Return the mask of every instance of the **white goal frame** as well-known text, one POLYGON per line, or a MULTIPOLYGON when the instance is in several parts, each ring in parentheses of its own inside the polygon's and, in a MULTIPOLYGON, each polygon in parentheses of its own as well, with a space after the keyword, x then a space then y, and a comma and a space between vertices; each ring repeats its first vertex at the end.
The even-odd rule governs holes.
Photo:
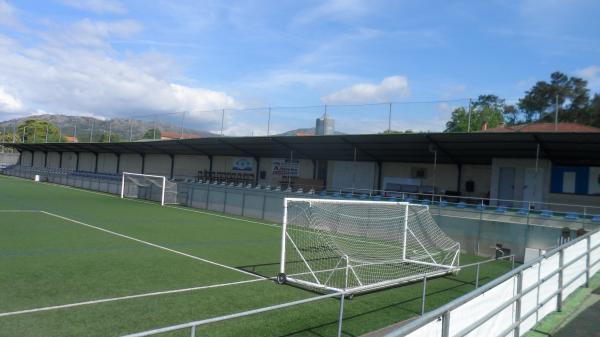
MULTIPOLYGON (((460 271, 460 243, 456 242, 456 251, 453 256, 452 261, 449 265, 436 263, 435 259, 427 252, 433 262, 420 261, 407 258, 407 238, 409 229, 408 222, 409 206, 412 204, 405 202, 358 200, 305 198, 285 197, 284 202, 281 243, 280 268, 278 278, 279 283, 287 282, 311 289, 318 289, 327 292, 357 293, 375 290, 400 284, 420 280, 426 277, 432 277, 444 275, 460 271), (393 279, 371 284, 362 285, 355 287, 348 288, 348 281, 349 275, 353 275, 358 278, 354 269, 349 263, 349 257, 345 255, 341 257, 337 265, 332 269, 324 270, 332 272, 345 270, 346 286, 342 288, 328 286, 319 282, 316 273, 323 272, 322 270, 313 271, 287 230, 288 224, 288 204, 290 201, 295 202, 308 202, 310 205, 313 202, 339 204, 386 205, 384 206, 396 205, 399 207, 405 207, 405 213, 402 230, 403 234, 403 245, 401 259, 373 263, 372 265, 392 263, 408 263, 418 265, 428 266, 438 269, 427 273, 418 274, 402 278, 393 279), (286 249, 295 249, 301 260, 307 268, 308 272, 297 274, 286 274, 286 249), (294 277, 308 274, 312 274, 312 276, 317 283, 307 281, 294 277), (343 263, 345 260, 345 267, 343 263)), ((429 213, 429 206, 425 205, 416 205, 425 208, 429 213)), ((365 266, 359 264, 354 267, 358 267, 365 266)))
POLYGON ((167 178, 164 176, 146 174, 127 172, 122 172, 121 187, 121 198, 124 198, 125 186, 125 176, 127 175, 145 177, 154 178, 158 178, 162 180, 161 201, 161 206, 165 206, 165 198, 166 182, 167 178))

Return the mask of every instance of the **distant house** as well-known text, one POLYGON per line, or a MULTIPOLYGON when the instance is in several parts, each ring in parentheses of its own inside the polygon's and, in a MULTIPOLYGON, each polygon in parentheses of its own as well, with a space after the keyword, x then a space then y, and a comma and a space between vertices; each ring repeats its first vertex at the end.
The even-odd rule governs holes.
POLYGON ((494 128, 487 128, 487 123, 483 124, 481 132, 508 132, 506 133, 515 132, 513 133, 522 132, 600 132, 600 128, 585 125, 577 123, 561 122, 556 125, 553 123, 539 122, 541 123, 535 123, 516 125, 509 126, 504 124, 501 124, 494 128))
POLYGON ((201 136, 197 134, 192 134, 184 133, 169 131, 161 131, 160 134, 160 139, 163 140, 184 139, 201 138, 201 136))
POLYGON ((64 136, 65 143, 66 142, 74 143, 78 142, 78 138, 74 136, 64 136))

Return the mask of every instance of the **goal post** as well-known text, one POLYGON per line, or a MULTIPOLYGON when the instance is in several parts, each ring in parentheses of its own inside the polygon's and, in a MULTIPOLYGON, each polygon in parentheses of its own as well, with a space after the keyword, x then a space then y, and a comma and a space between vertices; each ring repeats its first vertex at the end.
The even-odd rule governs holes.
POLYGON ((136 198, 156 201, 161 203, 161 205, 177 203, 177 184, 168 180, 165 176, 127 172, 123 172, 121 182, 121 198, 136 198))
POLYGON ((450 238, 438 227, 427 206, 402 202, 293 198, 284 198, 279 282, 287 282, 319 291, 358 293, 458 271, 460 244, 450 238))

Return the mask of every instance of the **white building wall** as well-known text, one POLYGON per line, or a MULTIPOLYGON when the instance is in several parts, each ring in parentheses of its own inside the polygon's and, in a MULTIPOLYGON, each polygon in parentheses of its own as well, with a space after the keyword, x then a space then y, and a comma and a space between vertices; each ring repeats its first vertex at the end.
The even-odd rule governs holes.
POLYGON ((62 165, 61 168, 68 170, 75 170, 76 168, 77 158, 77 154, 73 152, 64 152, 63 155, 62 165))
POLYGON ((327 168, 328 172, 327 187, 330 190, 344 190, 349 191, 353 189, 358 191, 362 190, 366 192, 370 190, 376 189, 378 177, 377 178, 378 170, 376 162, 365 162, 359 161, 355 162, 351 161, 328 161, 327 168))
POLYGON ((33 155, 31 151, 23 151, 21 154, 21 165, 23 166, 27 166, 27 167, 31 166, 32 160, 32 155, 33 155))
POLYGON ((33 165, 35 167, 44 167, 45 165, 45 153, 40 151, 35 151, 33 155, 34 156, 33 165))
POLYGON ((129 153, 121 154, 121 160, 120 164, 119 173, 124 172, 141 173, 142 167, 142 156, 138 154, 129 153))
POLYGON ((590 167, 589 172, 588 194, 591 194, 600 195, 600 167, 590 167))
POLYGON ((465 196, 476 197, 489 197, 490 193, 491 183, 491 175, 492 169, 491 165, 463 165, 462 167, 461 188, 460 186, 461 195, 465 196), (466 185, 468 181, 474 181, 474 192, 467 192, 466 185))
POLYGON ((113 153, 100 153, 98 159, 98 173, 116 174, 117 172, 117 155, 113 153))
MULTIPOLYGON (((273 174, 273 161, 278 160, 284 160, 284 158, 261 158, 259 171, 265 171, 265 179, 259 179, 259 184, 264 185, 268 185, 275 186, 287 183, 287 178, 284 179, 282 176, 276 175, 273 174)), ((312 160, 306 159, 298 159, 299 169, 299 175, 297 178, 308 181, 313 179, 313 164, 312 160)))
POLYGON ((60 153, 56 152, 48 152, 47 167, 50 168, 60 168, 60 153))
POLYGON ((171 166, 171 159, 169 155, 163 154, 147 154, 145 160, 144 174, 149 174, 160 175, 168 177, 170 176, 171 166))
POLYGON ((80 153, 79 164, 79 171, 92 172, 94 171, 96 158, 95 154, 90 152, 82 152, 80 153))
POLYGON ((209 159, 207 156, 199 155, 175 155, 174 172, 174 178, 193 178, 197 177, 199 171, 205 170, 209 170, 210 162, 209 164, 209 159))
MULTIPOLYGON (((408 163, 384 162, 382 165, 382 189, 385 189, 385 184, 386 178, 409 179, 413 179, 412 174, 413 168, 426 168, 426 175, 425 179, 414 179, 413 182, 421 186, 430 187, 434 185, 433 163, 408 163)), ((435 182, 436 193, 445 193, 445 191, 457 191, 458 173, 458 169, 457 165, 449 164, 437 164, 435 182)))
MULTIPOLYGON (((505 167, 511 167, 515 169, 514 194, 513 200, 523 200, 525 181, 525 175, 526 169, 535 169, 536 165, 536 159, 497 158, 493 158, 492 163, 492 168, 490 192, 490 198, 494 199, 498 199, 498 195, 500 174, 500 168, 505 167)), ((541 202, 547 202, 550 189, 551 171, 551 162, 547 160, 539 160, 538 165, 539 174, 543 175, 541 176, 542 186, 537 186, 535 187, 541 197, 541 202)))

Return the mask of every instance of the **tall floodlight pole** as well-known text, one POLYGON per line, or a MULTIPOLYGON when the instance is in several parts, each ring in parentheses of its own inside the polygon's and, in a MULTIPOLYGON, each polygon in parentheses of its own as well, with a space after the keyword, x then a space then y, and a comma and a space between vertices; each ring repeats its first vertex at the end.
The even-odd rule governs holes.
POLYGON ((62 141, 62 127, 59 127, 59 137, 58 142, 61 143, 62 141))
POLYGON ((472 101, 473 100, 469 99, 468 114, 468 127, 467 132, 470 132, 471 130, 471 123, 472 105, 472 101))
POLYGON ((156 140, 156 125, 157 125, 156 121, 157 115, 154 116, 153 129, 153 140, 156 140))
POLYGON ((130 135, 129 139, 130 143, 132 140, 132 126, 133 128, 131 117, 129 120, 130 131, 130 135))
POLYGON ((38 128, 34 127, 33 132, 33 143, 36 143, 36 139, 37 129, 38 128))
POLYGON ((77 136, 77 125, 75 122, 74 129, 74 135, 73 142, 77 142, 78 141, 77 136))
POLYGON ((560 95, 556 94, 555 105, 555 131, 558 131, 558 124, 559 106, 559 96, 560 95))
POLYGON ((45 143, 49 142, 48 141, 48 139, 49 127, 47 123, 46 128, 45 143))
POLYGON ((224 128, 224 123, 225 109, 222 109, 221 127, 220 135, 223 136, 224 128))
POLYGON ((109 123, 109 133, 108 140, 109 144, 111 142, 112 132, 112 120, 110 120, 109 123))
POLYGON ((389 105, 388 118, 388 133, 391 133, 391 128, 392 112, 392 104, 390 101, 389 105))
POLYGON ((271 116, 271 107, 269 107, 268 110, 268 115, 267 132, 267 136, 271 135, 270 134, 270 130, 271 116))
POLYGON ((94 124, 94 120, 92 120, 92 122, 90 134, 90 138, 89 142, 91 143, 93 139, 94 124))
POLYGON ((17 122, 13 123, 13 138, 12 142, 15 143, 16 143, 16 136, 17 132, 16 123, 17 122))
POLYGON ((185 112, 186 111, 182 112, 181 124, 180 135, 180 139, 183 139, 184 127, 185 116, 185 112))
POLYGON ((25 143, 25 135, 27 127, 25 125, 23 128, 22 142, 25 143))

